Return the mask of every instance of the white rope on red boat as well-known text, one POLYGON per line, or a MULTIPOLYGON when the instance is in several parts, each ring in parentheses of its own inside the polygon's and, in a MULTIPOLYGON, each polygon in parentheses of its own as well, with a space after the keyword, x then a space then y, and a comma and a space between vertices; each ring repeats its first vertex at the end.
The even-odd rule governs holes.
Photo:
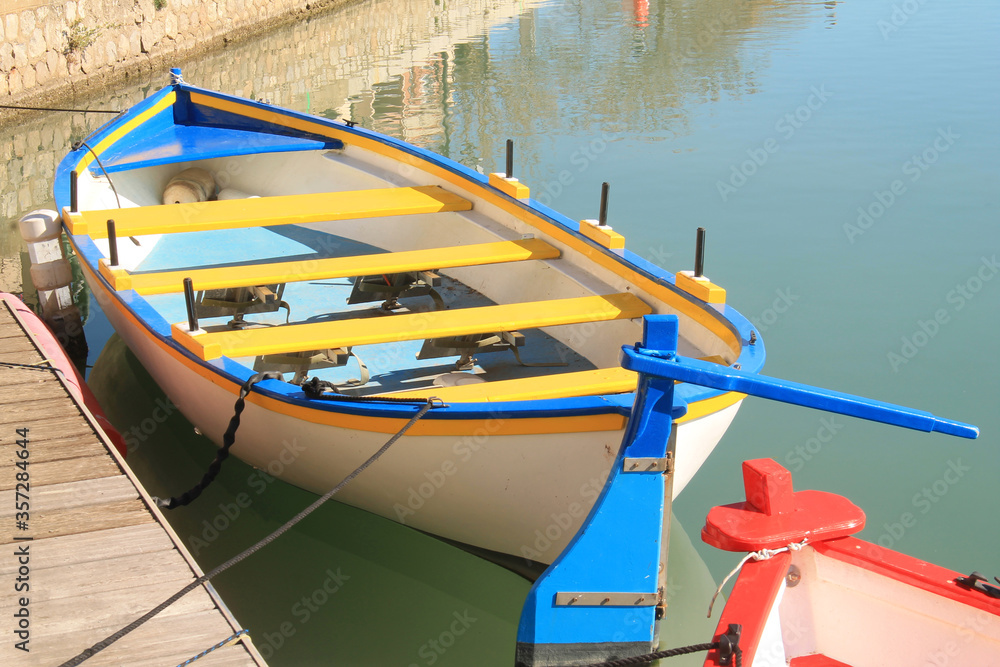
POLYGON ((751 552, 744 556, 732 571, 723 580, 716 590, 709 605, 707 617, 711 618, 714 605, 717 598, 726 584, 743 566, 747 562, 751 559, 755 561, 767 560, 780 553, 785 552, 791 552, 801 550, 806 544, 809 539, 805 538, 797 543, 791 543, 784 547, 776 549, 763 549, 755 552, 751 552))

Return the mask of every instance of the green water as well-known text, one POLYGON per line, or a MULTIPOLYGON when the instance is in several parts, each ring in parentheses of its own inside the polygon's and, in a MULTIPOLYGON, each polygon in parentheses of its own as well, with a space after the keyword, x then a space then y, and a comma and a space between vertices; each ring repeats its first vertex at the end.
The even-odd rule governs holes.
MULTIPOLYGON (((308 49, 348 23, 361 25, 387 3, 366 2, 184 66, 186 79, 332 117, 347 116, 489 172, 501 168, 504 139, 516 140, 516 175, 532 187, 534 196, 575 218, 595 217, 601 181, 612 183, 610 221, 633 251, 672 270, 691 268, 695 227, 708 228, 707 276, 728 290, 728 302, 756 322, 769 351, 766 373, 933 411, 981 426, 978 442, 906 431, 755 400, 747 401, 721 444, 675 505, 675 517, 695 537, 710 506, 742 499, 739 461, 770 456, 793 470, 796 486, 846 494, 869 515, 862 537, 957 570, 1000 574, 1000 539, 994 519, 998 506, 1000 367, 995 355, 1000 319, 1000 179, 997 110, 1000 105, 1000 5, 990 1, 798 2, 593 1, 498 4, 460 27, 443 4, 426 9, 440 33, 344 37, 339 46, 308 49)), ((218 587, 274 665, 508 665, 525 581, 434 540, 351 508, 333 505, 287 537, 219 579, 218 587), (302 602, 329 582, 342 587, 314 612, 302 602), (448 638, 456 613, 464 633, 448 638)), ((159 394, 118 343, 94 307, 86 327, 96 382, 114 423, 146 437, 130 459, 153 494, 177 491, 199 476, 213 453, 176 414, 157 423, 159 394)), ((212 567, 281 523, 311 498, 231 460, 216 487, 170 518, 205 567, 212 567), (247 506, 212 540, 204 522, 222 521, 241 498, 247 506)), ((672 601, 667 646, 704 640, 712 627, 697 617, 712 591, 704 565, 718 580, 736 563, 736 555, 713 551, 695 538, 697 554, 680 538, 671 556, 672 601)), ((56 126, 54 144, 99 122, 48 117, 3 134, 32 184, 0 193, 6 215, 37 206, 49 160, 28 167, 33 125, 56 126)), ((109 94, 108 105, 132 102, 161 82, 146 82, 109 94)))

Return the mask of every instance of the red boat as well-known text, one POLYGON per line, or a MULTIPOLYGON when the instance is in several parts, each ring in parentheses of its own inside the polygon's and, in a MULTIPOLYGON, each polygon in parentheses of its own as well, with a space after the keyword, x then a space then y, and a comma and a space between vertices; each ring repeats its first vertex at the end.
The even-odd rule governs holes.
MULTIPOLYGON (((864 512, 844 497, 820 491, 793 491, 790 472, 769 458, 743 462, 746 501, 711 509, 701 535, 705 542, 723 550, 749 552, 717 626, 716 640, 738 627, 743 667, 816 667, 1000 665, 1000 590, 976 572, 967 576, 853 537, 866 524, 864 512)), ((734 656, 721 658, 717 649, 710 652, 705 666, 732 665, 734 656)))
POLYGON ((123 457, 127 451, 125 443, 122 437, 106 418, 96 398, 85 383, 83 378, 66 354, 56 337, 41 319, 24 303, 17 296, 4 292, 0 292, 0 299, 7 304, 40 349, 46 360, 53 366, 61 370, 67 386, 76 401, 87 407, 123 457))

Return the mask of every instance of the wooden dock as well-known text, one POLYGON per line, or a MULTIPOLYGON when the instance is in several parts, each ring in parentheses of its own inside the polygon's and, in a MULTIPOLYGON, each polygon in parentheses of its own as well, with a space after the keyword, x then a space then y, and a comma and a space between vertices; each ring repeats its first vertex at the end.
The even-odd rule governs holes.
MULTIPOLYGON (((60 665, 147 612, 203 573, 85 407, 73 398, 59 373, 0 366, 0 665, 60 665)), ((209 583, 196 589, 124 638, 85 661, 82 665, 178 665, 242 630, 209 583)), ((39 364, 44 359, 19 314, 0 301, 0 361, 39 364)), ((240 639, 197 660, 196 666, 263 666, 267 665, 245 633, 240 639)))

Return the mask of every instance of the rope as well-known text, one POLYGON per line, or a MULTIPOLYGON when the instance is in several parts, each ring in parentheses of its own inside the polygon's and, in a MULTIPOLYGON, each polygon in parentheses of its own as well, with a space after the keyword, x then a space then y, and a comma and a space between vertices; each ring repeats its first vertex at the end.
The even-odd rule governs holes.
MULTIPOLYGON (((113 182, 101 161, 96 151, 84 139, 74 143, 71 147, 75 151, 81 146, 86 147, 88 150, 94 157, 97 163, 107 180, 115 196, 117 205, 120 210, 121 205, 119 196, 113 182)), ((132 240, 138 245, 134 238, 132 240)))
POLYGON ((309 399, 354 402, 368 402, 414 404, 419 404, 430 400, 434 402, 434 407, 448 407, 440 399, 434 398, 427 399, 421 398, 409 398, 386 396, 356 396, 337 393, 336 385, 314 376, 301 384, 301 388, 309 399), (326 390, 333 392, 329 394, 326 390))
POLYGON ((184 667, 216 650, 234 643, 241 637, 245 635, 249 636, 249 630, 243 629, 224 640, 181 663, 176 667, 184 667))
POLYGON ((166 500, 154 496, 153 499, 158 507, 165 509, 173 509, 180 506, 186 506, 200 496, 203 491, 217 476, 221 469, 222 463, 229 455, 229 451, 235 441, 235 434, 240 425, 241 415, 245 407, 245 399, 254 385, 263 379, 282 379, 279 373, 257 373, 251 377, 242 385, 234 407, 234 414, 223 436, 223 445, 219 450, 200 481, 193 487, 179 496, 172 497, 166 500))
POLYGON ((725 585, 729 580, 733 576, 742 568, 745 563, 751 559, 755 561, 767 560, 780 553, 785 552, 797 551, 803 548, 807 542, 807 538, 805 538, 797 543, 791 543, 784 547, 773 550, 765 549, 755 552, 751 552, 744 556, 737 565, 724 579, 715 592, 711 600, 708 611, 707 618, 711 618, 713 608, 717 598, 725 585))
POLYGON ((114 110, 84 109, 58 108, 42 107, 34 107, 15 105, 0 105, 0 108, 16 110, 42 111, 57 112, 84 113, 98 113, 119 114, 123 112, 114 110))
POLYGON ((37 364, 27 364, 12 362, 0 361, 0 366, 15 368, 19 368, 42 371, 49 371, 64 374, 62 369, 51 365, 47 366, 41 364, 51 364, 50 360, 45 359, 37 364))
POLYGON ((252 555, 275 540, 311 514, 376 461, 436 404, 428 398, 410 420, 375 453, 328 492, 269 535, 239 554, 207 573, 199 577, 153 609, 131 623, 64 663, 59 667, 75 667, 139 627, 188 593, 209 580, 252 555))
MULTIPOLYGON (((645 665, 657 660, 704 651, 723 648, 723 641, 714 641, 716 642, 698 644, 682 647, 636 656, 580 666, 575 667, 626 667, 632 665, 645 665)), ((742 667, 742 651, 738 645, 732 645, 734 658, 735 667, 742 667)))

